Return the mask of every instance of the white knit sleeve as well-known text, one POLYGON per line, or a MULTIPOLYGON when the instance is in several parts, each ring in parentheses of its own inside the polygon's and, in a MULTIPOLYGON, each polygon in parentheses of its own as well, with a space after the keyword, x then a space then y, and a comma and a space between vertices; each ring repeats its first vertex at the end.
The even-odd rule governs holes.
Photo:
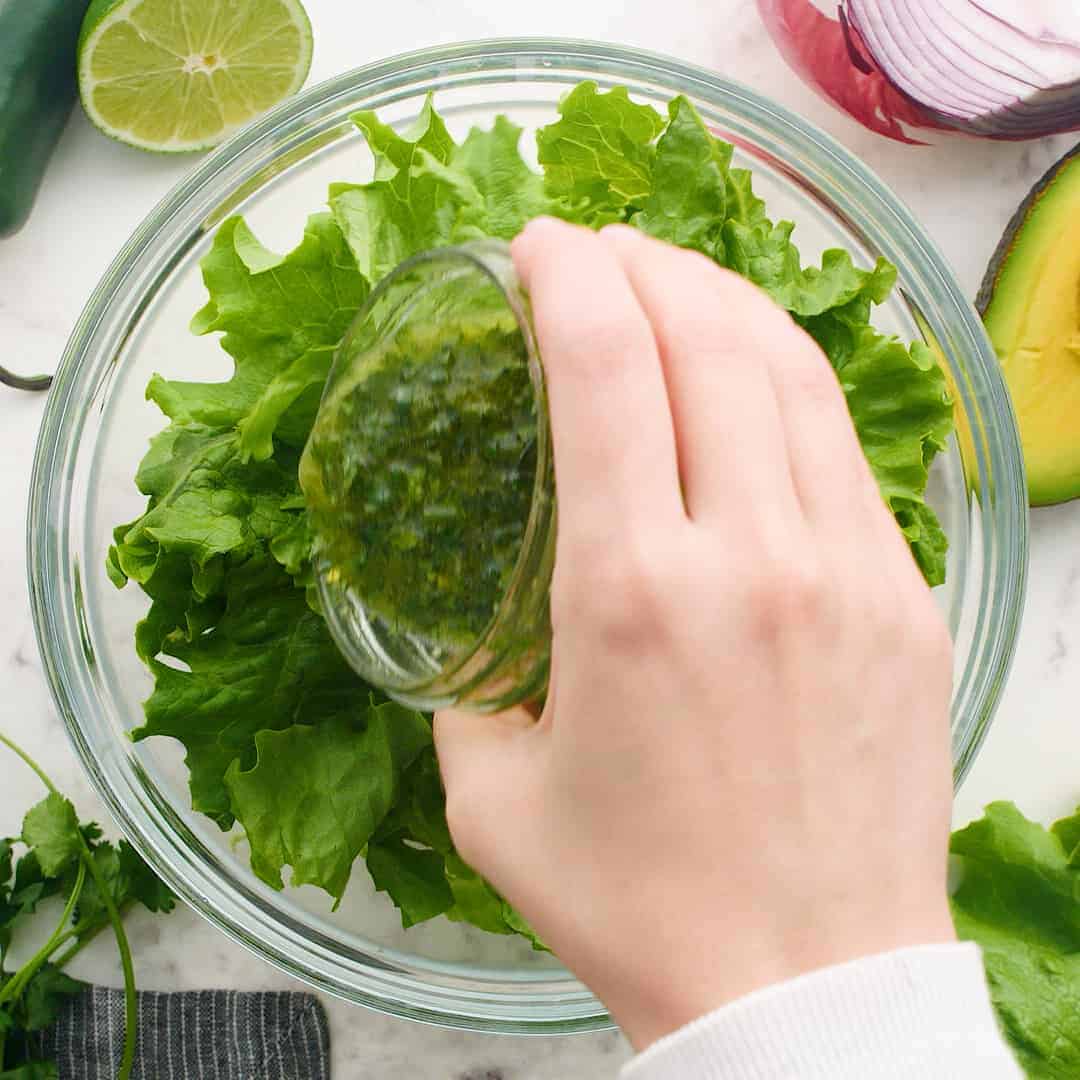
POLYGON ((621 1080, 1023 1080, 1023 1075, 1000 1034, 992 1008, 978 947, 964 943, 908 948, 826 968, 762 990, 728 1004, 661 1039, 625 1066, 621 1080))

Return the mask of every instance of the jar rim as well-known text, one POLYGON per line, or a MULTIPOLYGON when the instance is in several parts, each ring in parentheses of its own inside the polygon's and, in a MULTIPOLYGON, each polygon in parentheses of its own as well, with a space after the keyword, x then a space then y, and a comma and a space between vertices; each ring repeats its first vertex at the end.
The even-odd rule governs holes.
MULTIPOLYGON (((456 652, 450 663, 425 675, 413 675, 388 656, 385 646, 363 610, 363 601, 350 586, 337 583, 316 563, 316 586, 330 632, 339 650, 362 677, 404 705, 426 711, 458 705, 480 711, 495 711, 528 698, 544 688, 537 682, 547 672, 532 671, 526 683, 495 692, 495 683, 504 676, 500 638, 516 619, 516 599, 528 590, 530 575, 547 564, 542 551, 553 543, 554 509, 552 504, 553 462, 545 378, 528 299, 515 270, 508 241, 487 237, 417 252, 389 271, 376 285, 338 346, 319 409, 334 397, 340 366, 359 359, 349 349, 356 329, 364 326, 395 287, 417 272, 430 267, 461 267, 478 272, 496 287, 523 340, 536 420, 536 457, 528 515, 509 581, 485 626, 469 644, 456 652)), ((410 317, 403 299, 389 326, 395 333, 410 317)))

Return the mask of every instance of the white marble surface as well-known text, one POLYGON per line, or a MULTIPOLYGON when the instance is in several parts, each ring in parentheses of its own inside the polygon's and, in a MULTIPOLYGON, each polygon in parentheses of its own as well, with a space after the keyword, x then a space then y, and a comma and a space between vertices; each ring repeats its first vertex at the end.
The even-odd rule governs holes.
MULTIPOLYGON (((1005 220, 1031 184, 1065 148, 1065 139, 1020 145, 960 144, 922 150, 893 144, 865 132, 811 95, 784 66, 764 35, 751 0, 669 0, 663 5, 637 0, 525 4, 515 0, 473 0, 468 6, 416 0, 361 5, 341 0, 307 0, 316 35, 313 81, 384 56, 437 42, 517 34, 593 37, 651 48, 718 69, 806 114, 864 157, 913 208, 951 259, 963 285, 973 294, 1005 220)), ((77 113, 66 132, 31 223, 15 238, 0 242, 0 353, 5 364, 26 372, 51 371, 85 299, 126 236, 185 170, 190 161, 142 155, 102 138, 77 113)), ((1049 820, 1080 803, 1080 515, 1080 503, 1033 515, 1030 592, 1019 652, 993 732, 957 803, 957 822, 969 819, 991 798, 1014 798, 1029 814, 1049 820)), ((560 1039, 498 1039, 418 1027, 328 1000, 337 1076, 376 1080, 545 1080, 614 1077, 627 1050, 615 1033, 560 1039)), ((29 462, 42 409, 42 399, 0 389, 0 729, 19 738, 88 814, 104 815, 72 754, 50 700, 35 645, 25 585, 24 534, 29 462)), ((288 980, 185 910, 165 920, 133 916, 130 927, 142 986, 175 989, 217 985, 257 988, 285 986, 288 980)), ((4 758, 0 765, 0 833, 11 832, 38 791, 29 773, 4 758)), ((79 975, 117 985, 120 976, 112 947, 101 942, 80 958, 79 975)))

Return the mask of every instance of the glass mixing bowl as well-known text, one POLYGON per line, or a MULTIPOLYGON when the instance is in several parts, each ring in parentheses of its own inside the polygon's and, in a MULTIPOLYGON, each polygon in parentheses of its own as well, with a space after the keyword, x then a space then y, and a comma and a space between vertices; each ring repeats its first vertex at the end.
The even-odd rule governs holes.
POLYGON ((504 111, 529 131, 554 119, 559 96, 581 79, 628 86, 635 97, 662 109, 670 96, 686 93, 714 128, 736 143, 739 163, 751 166, 772 216, 793 218, 805 257, 815 259, 823 247, 842 245, 866 266, 882 254, 900 270, 897 294, 877 313, 877 326, 907 338, 923 336, 939 351, 954 386, 959 436, 934 467, 931 496, 951 540, 949 583, 938 592, 957 644, 952 726, 956 777, 962 779, 987 731, 1010 661, 1022 606, 1027 539, 1025 485, 1016 426, 996 360, 978 319, 936 248, 892 193, 842 147, 779 106, 706 71, 658 56, 602 44, 522 39, 433 49, 378 63, 317 86, 276 108, 201 163, 152 213, 123 249, 92 296, 71 338, 48 402, 35 457, 29 524, 30 587, 39 643, 52 689, 77 752, 123 830, 160 875, 201 914, 264 957, 316 986, 386 1012, 448 1025, 494 1031, 560 1033, 602 1027, 610 1022, 598 1001, 551 958, 531 951, 524 941, 495 937, 441 919, 404 932, 389 901, 374 890, 361 863, 336 914, 324 894, 306 887, 275 893, 250 873, 245 845, 190 810, 182 754, 172 740, 129 741, 151 681, 135 654, 132 631, 147 602, 136 586, 117 591, 104 572, 111 528, 140 514, 145 501, 133 484, 134 468, 163 419, 143 395, 150 376, 215 380, 229 377, 230 361, 214 339, 192 337, 187 322, 205 299, 197 264, 225 216, 243 212, 266 244, 282 251, 295 245, 308 212, 323 204, 328 182, 371 177, 372 157, 347 115, 371 107, 396 127, 409 124, 431 91, 456 137, 504 111))

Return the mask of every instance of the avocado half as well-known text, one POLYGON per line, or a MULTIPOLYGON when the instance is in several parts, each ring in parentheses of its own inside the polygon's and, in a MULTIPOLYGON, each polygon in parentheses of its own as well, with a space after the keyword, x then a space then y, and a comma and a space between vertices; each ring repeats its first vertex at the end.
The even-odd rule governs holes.
POLYGON ((1080 149, 1078 145, 1043 176, 1014 215, 987 270, 976 303, 1002 364, 1018 418, 1032 506, 1057 503, 1080 496, 1080 149))

